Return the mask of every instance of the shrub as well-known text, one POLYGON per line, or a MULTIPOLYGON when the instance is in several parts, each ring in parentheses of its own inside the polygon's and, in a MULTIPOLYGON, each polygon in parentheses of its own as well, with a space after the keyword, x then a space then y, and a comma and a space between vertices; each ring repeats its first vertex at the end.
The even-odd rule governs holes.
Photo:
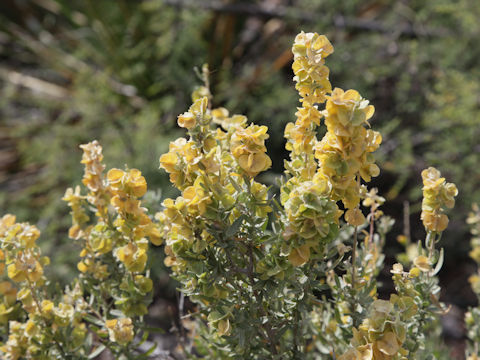
MULTIPOLYGON (((3 305, 0 319, 5 325, 1 350, 7 359, 30 358, 93 358, 106 348, 118 358, 148 358, 137 349, 148 334, 143 322, 153 285, 146 268, 148 239, 155 245, 165 244, 165 262, 181 285, 181 291, 196 303, 197 310, 184 319, 184 327, 190 329, 190 341, 182 342, 184 355, 192 357, 248 359, 429 359, 442 356, 429 345, 437 334, 435 325, 439 314, 447 310, 439 301, 439 288, 436 276, 443 263, 443 251, 436 248, 442 233, 449 223, 445 210, 454 206, 457 188, 443 178, 438 170, 430 167, 422 172, 423 184, 422 220, 426 231, 425 241, 418 241, 415 254, 394 265, 391 270, 395 291, 386 299, 380 299, 377 290, 377 277, 383 266, 385 236, 394 222, 379 209, 386 200, 367 184, 380 173, 372 154, 381 145, 381 135, 368 127, 375 108, 355 90, 332 89, 325 60, 334 50, 326 36, 301 32, 296 38, 293 47, 295 81, 301 104, 296 114, 296 122, 287 124, 285 131, 290 158, 285 163, 285 174, 279 181, 279 195, 254 179, 273 164, 266 153, 267 127, 250 124, 244 115, 232 115, 224 108, 212 108, 208 81, 192 95, 192 107, 178 117, 178 125, 188 131, 188 137, 170 142, 169 152, 160 157, 160 163, 181 195, 174 199, 164 199, 162 211, 151 217, 141 205, 141 197, 146 193, 146 181, 137 169, 111 169, 105 174, 100 145, 96 141, 83 145, 85 170, 83 182, 88 191, 68 189, 64 197, 72 210, 73 223, 68 235, 82 244, 78 269, 80 273, 74 288, 52 297, 42 270, 47 263, 35 243, 39 233, 35 227, 17 223, 12 215, 3 216, 0 226, 2 272, 6 266, 9 280, 1 283, 3 305), (326 133, 321 140, 316 139, 323 118, 326 133)), ((203 67, 203 77, 207 80, 208 68, 203 67)))

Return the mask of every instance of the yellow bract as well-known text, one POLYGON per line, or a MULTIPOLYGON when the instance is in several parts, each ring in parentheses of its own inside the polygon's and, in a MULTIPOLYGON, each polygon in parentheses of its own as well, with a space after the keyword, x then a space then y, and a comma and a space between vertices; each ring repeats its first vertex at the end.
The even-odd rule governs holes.
POLYGON ((288 257, 289 261, 295 266, 300 266, 304 264, 309 260, 310 256, 310 246, 306 244, 304 245, 303 245, 298 248, 292 249, 288 257))
MULTIPOLYGON (((327 132, 323 139, 316 145, 315 156, 319 162, 319 171, 332 182, 333 190, 332 195, 334 199, 342 201, 349 210, 357 207, 362 196, 359 177, 368 182, 374 176, 379 176, 379 167, 373 163, 373 159, 370 153, 375 151, 379 146, 382 140, 379 133, 364 127, 375 111, 373 107, 367 100, 363 99, 357 91, 349 90, 345 92, 337 87, 327 101, 325 113, 325 123, 327 127, 327 132)), ((356 224, 360 222, 360 217, 353 218, 351 212, 346 222, 357 220, 356 224)))
POLYGON ((265 154, 266 150, 264 142, 269 137, 267 133, 268 128, 265 126, 251 125, 246 128, 237 128, 231 139, 230 147, 232 154, 237 160, 241 168, 251 177, 255 177, 259 172, 267 170, 271 165, 271 159, 265 154))
POLYGON ((421 219, 427 231, 440 232, 444 231, 448 225, 448 217, 443 213, 444 207, 451 208, 455 205, 455 197, 458 193, 456 186, 452 183, 447 183, 438 170, 432 167, 431 167, 422 171, 423 186, 423 195, 421 219))
POLYGON ((123 263, 124 263, 127 269, 132 272, 141 272, 145 267, 147 259, 146 250, 145 246, 140 245, 130 242, 126 246, 119 248, 116 254, 117 258, 123 263))
POLYGON ((358 207, 354 209, 349 209, 345 214, 345 219, 350 225, 355 226, 359 226, 364 224, 366 220, 365 217, 359 208, 358 207))
POLYGON ((195 115, 190 112, 187 112, 183 114, 178 116, 178 125, 181 127, 185 128, 190 129, 194 127, 196 123, 195 115))
POLYGON ((118 343, 122 345, 126 345, 133 340, 134 334, 132 320, 129 318, 122 318, 118 319, 114 319, 105 321, 105 326, 108 330, 110 340, 118 343))

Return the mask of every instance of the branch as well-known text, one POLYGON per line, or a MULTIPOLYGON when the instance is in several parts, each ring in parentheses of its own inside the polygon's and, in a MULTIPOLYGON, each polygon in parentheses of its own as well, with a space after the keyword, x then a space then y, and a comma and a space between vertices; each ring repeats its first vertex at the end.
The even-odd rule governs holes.
MULTIPOLYGON (((251 244, 248 244, 248 256, 249 260, 248 269, 247 269, 253 292, 259 306, 260 315, 268 318, 268 314, 264 311, 263 304, 262 296, 255 288, 255 283, 256 285, 254 274, 254 259, 253 252, 251 244)), ((275 345, 275 341, 276 337, 268 321, 264 323, 263 322, 262 327, 265 331, 267 340, 270 346, 271 351, 273 355, 279 355, 275 345)))
MULTIPOLYGON (((282 6, 268 7, 264 5, 247 3, 238 3, 226 4, 215 0, 211 1, 189 0, 163 0, 164 4, 180 8, 188 8, 210 10, 219 13, 244 15, 268 19, 273 18, 280 18, 312 23, 318 21, 319 17, 317 14, 297 9, 293 7, 282 6)), ((409 37, 441 37, 449 34, 446 28, 427 28, 415 26, 407 24, 400 26, 393 27, 374 20, 367 20, 345 17, 341 15, 337 15, 332 20, 332 25, 338 28, 384 33, 395 33, 409 37)))

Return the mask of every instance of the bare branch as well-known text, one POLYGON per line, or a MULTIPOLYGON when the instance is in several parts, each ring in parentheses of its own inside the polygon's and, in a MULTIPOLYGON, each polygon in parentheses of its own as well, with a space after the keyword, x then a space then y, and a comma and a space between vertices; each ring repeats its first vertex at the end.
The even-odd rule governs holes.
MULTIPOLYGON (((238 14, 269 19, 272 18, 282 18, 304 22, 314 22, 318 20, 318 15, 314 13, 301 10, 292 7, 282 6, 268 7, 260 4, 242 3, 236 3, 226 4, 219 1, 177 0, 163 0, 164 4, 180 8, 188 8, 210 10, 219 13, 234 14, 238 14)), ((397 33, 403 36, 414 37, 440 37, 448 35, 448 31, 443 28, 428 28, 412 26, 408 24, 398 27, 393 27, 374 20, 366 20, 362 19, 345 17, 341 15, 337 15, 332 20, 332 25, 338 28, 384 33, 397 33)))

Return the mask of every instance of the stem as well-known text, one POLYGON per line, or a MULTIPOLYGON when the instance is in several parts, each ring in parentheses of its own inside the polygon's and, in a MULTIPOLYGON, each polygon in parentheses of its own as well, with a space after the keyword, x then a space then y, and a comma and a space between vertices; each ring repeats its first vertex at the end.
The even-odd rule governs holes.
POLYGON ((352 289, 355 290, 356 274, 356 263, 357 243, 357 226, 355 226, 354 231, 353 247, 352 252, 352 289))
POLYGON ((368 241, 368 245, 372 244, 373 243, 374 227, 374 223, 375 211, 374 206, 371 207, 370 218, 370 224, 368 241))
MULTIPOLYGON (((265 330, 266 335, 266 339, 269 343, 272 354, 278 355, 278 353, 274 342, 275 334, 273 330, 268 322, 264 323, 266 324, 262 324, 262 328, 265 330)), ((252 290, 255 286, 255 280, 253 271, 254 267, 254 261, 253 252, 251 244, 248 244, 247 250, 249 259, 248 270, 248 276, 251 282, 252 290)), ((254 294, 258 304, 259 304, 260 313, 260 317, 267 316, 263 308, 263 303, 261 294, 256 290, 254 290, 254 294)))
POLYGON ((428 256, 428 258, 433 264, 433 260, 435 248, 436 238, 435 233, 434 233, 431 231, 430 230, 427 234, 426 243, 427 243, 429 247, 428 249, 429 253, 428 256))
MULTIPOLYGON (((33 299, 38 309, 38 311, 41 316, 43 321, 46 328, 51 328, 48 324, 43 316, 41 306, 37 296, 35 287, 33 285, 27 275, 27 282, 29 286, 32 296, 33 299)), ((56 346, 60 352, 62 356, 63 359, 67 359, 66 354, 59 342, 55 338, 53 332, 52 337, 52 338, 56 346)))

